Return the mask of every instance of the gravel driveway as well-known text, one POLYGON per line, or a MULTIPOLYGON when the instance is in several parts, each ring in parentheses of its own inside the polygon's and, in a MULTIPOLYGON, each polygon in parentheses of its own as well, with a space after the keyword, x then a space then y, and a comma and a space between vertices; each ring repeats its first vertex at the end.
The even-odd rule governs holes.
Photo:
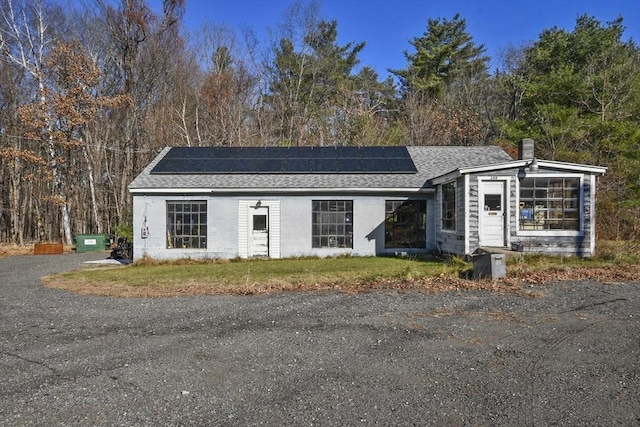
POLYGON ((594 282, 561 283, 533 288, 541 296, 529 298, 478 291, 429 294, 385 292, 351 295, 332 293, 287 293, 263 296, 205 296, 156 299, 123 299, 81 296, 41 286, 40 276, 81 266, 84 261, 107 257, 104 253, 0 258, 0 425, 350 425, 639 425, 640 417, 640 282, 605 286, 594 282))

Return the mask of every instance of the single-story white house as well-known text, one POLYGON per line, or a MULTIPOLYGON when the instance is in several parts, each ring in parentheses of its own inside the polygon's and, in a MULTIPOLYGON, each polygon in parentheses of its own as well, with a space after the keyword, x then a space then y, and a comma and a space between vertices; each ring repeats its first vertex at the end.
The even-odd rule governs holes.
POLYGON ((329 256, 348 254, 356 256, 438 252, 468 256, 482 248, 498 248, 524 252, 592 256, 595 248, 595 211, 596 179, 607 171, 604 167, 535 159, 533 140, 525 139, 520 142, 518 159, 514 160, 501 148, 492 146, 326 147, 167 147, 128 185, 133 198, 134 260, 146 256, 158 259, 185 258, 223 258, 329 256))

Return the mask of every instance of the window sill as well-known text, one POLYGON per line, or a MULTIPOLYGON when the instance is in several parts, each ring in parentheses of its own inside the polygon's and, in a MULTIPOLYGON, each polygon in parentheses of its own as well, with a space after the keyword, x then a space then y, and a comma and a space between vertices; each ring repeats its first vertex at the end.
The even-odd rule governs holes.
POLYGON ((354 248, 350 247, 332 246, 326 246, 322 247, 312 247, 312 249, 318 249, 333 250, 337 250, 335 249, 342 250, 351 250, 354 248))
POLYGON ((194 251, 198 251, 205 250, 208 248, 195 248, 191 247, 185 248, 181 247, 175 248, 177 247, 167 247, 165 249, 169 250, 173 250, 190 251, 188 250, 194 251))
POLYGON ((584 231, 556 230, 520 230, 516 232, 516 236, 526 237, 545 236, 551 236, 564 237, 562 236, 571 237, 584 237, 584 231))

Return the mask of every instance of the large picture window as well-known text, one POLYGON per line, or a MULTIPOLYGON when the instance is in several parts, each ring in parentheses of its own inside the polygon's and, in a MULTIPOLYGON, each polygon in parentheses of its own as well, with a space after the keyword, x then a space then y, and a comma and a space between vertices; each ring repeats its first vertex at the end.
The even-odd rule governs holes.
POLYGON ((167 201, 167 248, 207 248, 207 201, 167 201))
POLYGON ((442 185, 442 228, 446 230, 456 230, 456 195, 455 182, 450 182, 442 185))
POLYGON ((312 248, 353 248, 353 201, 330 200, 325 201, 312 201, 312 248))
POLYGON ((405 201, 386 201, 385 206, 385 248, 425 248, 426 244, 426 200, 407 200, 405 201))
POLYGON ((520 215, 519 227, 521 231, 532 230, 562 230, 579 231, 580 227, 579 193, 580 185, 580 179, 571 177, 529 177, 521 180, 520 185, 519 211, 520 215))

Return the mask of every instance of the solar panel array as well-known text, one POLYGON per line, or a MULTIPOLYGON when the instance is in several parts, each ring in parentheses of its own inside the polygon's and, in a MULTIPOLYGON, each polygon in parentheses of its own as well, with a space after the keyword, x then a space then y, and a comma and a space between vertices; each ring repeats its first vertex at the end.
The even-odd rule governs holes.
POLYGON ((371 174, 416 173, 417 170, 406 147, 236 147, 172 147, 152 170, 150 174, 371 174))

